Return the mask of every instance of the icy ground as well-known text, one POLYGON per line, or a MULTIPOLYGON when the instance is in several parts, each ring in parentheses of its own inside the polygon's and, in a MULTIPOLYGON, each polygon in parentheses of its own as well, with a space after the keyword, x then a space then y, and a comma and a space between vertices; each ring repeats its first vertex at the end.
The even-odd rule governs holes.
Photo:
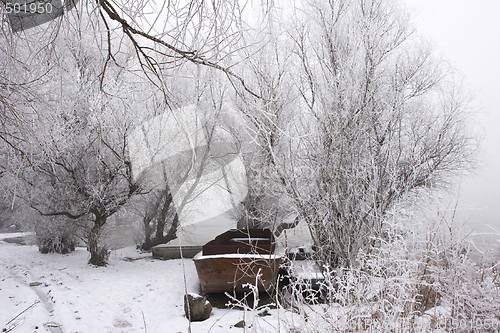
MULTIPOLYGON (((183 296, 186 291, 199 293, 198 278, 192 259, 166 261, 153 259, 150 254, 139 254, 134 247, 128 247, 112 252, 109 266, 96 268, 87 264, 88 254, 85 248, 78 248, 75 252, 65 255, 40 253, 36 246, 14 244, 5 242, 6 236, 0 237, 0 330, 8 332, 62 332, 66 333, 107 332, 130 332, 165 333, 188 332, 189 323, 184 314, 183 305, 183 296)), ((191 327, 192 333, 205 332, 287 332, 283 319, 290 314, 283 311, 271 309, 268 316, 262 317, 256 316, 254 312, 245 312, 237 309, 223 308, 214 308, 211 317, 203 322, 193 322, 191 327), (247 322, 245 329, 233 326, 243 319, 247 322)))

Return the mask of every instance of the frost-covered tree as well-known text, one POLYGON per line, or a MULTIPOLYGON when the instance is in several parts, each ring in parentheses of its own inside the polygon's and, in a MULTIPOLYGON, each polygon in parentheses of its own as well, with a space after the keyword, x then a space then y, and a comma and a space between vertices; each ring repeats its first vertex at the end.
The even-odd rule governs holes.
POLYGON ((144 164, 142 155, 134 152, 149 151, 148 156, 164 156, 161 162, 152 162, 149 168, 139 175, 138 185, 152 190, 144 196, 145 205, 140 211, 145 239, 141 247, 146 250, 155 245, 166 243, 175 238, 177 231, 181 231, 185 223, 191 223, 195 220, 207 218, 205 214, 210 214, 229 205, 235 206, 239 203, 240 183, 235 185, 242 173, 239 162, 240 148, 228 119, 235 112, 227 103, 228 88, 218 71, 197 66, 193 66, 183 71, 183 78, 176 81, 177 86, 171 88, 174 92, 176 105, 184 106, 170 112, 166 112, 142 125, 140 133, 135 132, 131 139, 140 149, 132 148, 131 154, 141 159, 132 161, 144 164), (208 201, 219 195, 216 203, 207 205, 208 201), (226 195, 232 196, 229 200, 226 195))
POLYGON ((92 19, 88 17, 65 27, 64 33, 60 32, 57 40, 48 44, 42 37, 38 44, 33 38, 9 43, 15 52, 11 53, 7 63, 12 85, 22 86, 26 79, 12 74, 18 69, 39 74, 31 85, 33 98, 24 97, 22 104, 16 105, 16 111, 20 119, 16 125, 6 124, 3 138, 17 159, 17 164, 11 171, 20 182, 12 185, 12 193, 21 197, 43 216, 55 219, 65 218, 66 223, 77 224, 82 227, 90 255, 89 264, 105 265, 108 251, 98 240, 109 217, 116 213, 130 198, 141 190, 133 183, 127 147, 127 136, 130 130, 144 119, 148 110, 153 110, 156 102, 154 91, 146 80, 132 73, 133 64, 128 62, 130 58, 123 43, 119 60, 128 65, 129 69, 113 65, 107 65, 107 75, 103 78, 101 74, 106 60, 99 35, 93 31, 85 31, 86 24, 92 26, 92 19), (33 57, 30 50, 37 50, 37 57, 33 57))
MULTIPOLYGON (((25 172, 16 174, 29 186, 23 195, 38 212, 45 216, 63 216, 80 224, 91 221, 87 233, 87 241, 91 256, 90 262, 96 264, 104 263, 107 251, 98 245, 98 237, 106 220, 125 204, 131 196, 142 190, 133 182, 126 138, 131 130, 144 121, 171 109, 194 103, 198 105, 203 97, 197 93, 187 96, 186 91, 176 95, 169 92, 175 90, 178 94, 179 76, 190 77, 185 68, 211 68, 222 74, 231 74, 223 68, 208 61, 215 56, 219 64, 231 55, 231 42, 221 37, 227 24, 233 25, 236 21, 227 17, 238 13, 227 10, 232 8, 228 2, 218 4, 192 3, 188 5, 173 3, 157 12, 165 24, 159 33, 157 25, 147 28, 151 35, 137 33, 138 22, 147 23, 146 14, 138 12, 134 14, 122 12, 118 15, 136 15, 128 24, 112 14, 114 20, 124 27, 123 32, 108 22, 104 14, 114 11, 110 3, 102 2, 96 11, 88 12, 84 9, 95 8, 89 3, 82 4, 64 15, 59 22, 52 22, 44 27, 30 29, 20 34, 10 35, 6 28, 8 78, 16 78, 5 84, 18 88, 32 81, 33 100, 24 99, 14 111, 21 112, 22 127, 11 122, 1 138, 16 152, 25 172), (160 38, 172 39, 180 47, 207 47, 206 51, 182 51, 170 49, 160 38), (31 76, 17 77, 12 73, 25 68, 31 76), (187 32, 192 28, 196 31, 195 38, 187 32), (214 26, 208 27, 206 22, 213 22, 214 26)), ((201 82, 205 90, 215 90, 219 87, 210 87, 210 82, 201 82)), ((188 195, 180 206, 191 200, 188 195)), ((189 83, 197 85, 195 78, 189 83)))
POLYGON ((307 15, 301 15, 292 35, 297 64, 293 69, 297 74, 297 91, 302 97, 302 115, 295 118, 295 128, 289 132, 291 138, 288 152, 283 152, 275 158, 281 162, 280 176, 285 180, 290 194, 301 216, 309 225, 322 264, 352 266, 359 249, 369 250, 377 237, 381 236, 383 222, 387 212, 399 202, 420 191, 431 191, 448 184, 454 175, 470 168, 474 160, 475 142, 467 130, 467 105, 445 64, 436 60, 427 46, 414 36, 408 18, 395 1, 380 0, 343 1, 315 1, 307 5, 307 15))
MULTIPOLYGON (((106 53, 101 78, 105 78, 109 66, 116 65, 126 67, 119 56, 122 51, 121 42, 127 43, 131 48, 139 68, 153 84, 164 93, 165 97, 172 97, 165 82, 165 77, 171 77, 172 69, 178 68, 187 63, 214 69, 224 74, 231 82, 242 90, 250 91, 236 69, 239 61, 233 61, 232 57, 241 45, 238 42, 240 35, 238 31, 245 28, 241 19, 248 6, 247 2, 223 0, 210 2, 198 0, 159 2, 151 1, 110 1, 106 0, 90 1, 65 1, 68 6, 53 20, 40 20, 48 23, 40 25, 26 24, 26 31, 12 26, 16 15, 5 15, 0 18, 0 28, 5 39, 23 39, 25 33, 31 34, 34 29, 56 41, 60 36, 68 21, 72 24, 84 17, 91 16, 95 18, 88 29, 99 32, 102 50, 106 53)), ((5 1, 0 6, 7 9, 5 1)))
POLYGON ((239 96, 240 109, 247 118, 254 148, 247 156, 249 169, 252 205, 256 208, 261 201, 258 214, 269 222, 270 212, 277 207, 265 207, 278 198, 281 208, 296 214, 308 224, 321 264, 351 266, 360 249, 370 251, 378 237, 382 236, 383 222, 388 212, 404 200, 418 198, 418 194, 443 188, 450 184, 454 176, 473 167, 476 142, 467 129, 467 102, 456 83, 453 72, 433 55, 431 49, 411 28, 409 17, 396 1, 385 0, 341 1, 321 1, 297 2, 295 10, 289 9, 292 21, 272 19, 272 11, 266 11, 273 29, 258 32, 268 43, 258 46, 259 51, 248 57, 245 77, 261 98, 255 100, 250 96, 239 96))
POLYGON ((247 24, 249 28, 240 32, 244 41, 253 41, 241 49, 245 79, 256 95, 237 93, 233 98, 240 114, 240 122, 236 124, 237 134, 243 146, 245 165, 248 178, 248 195, 240 212, 239 228, 249 227, 269 228, 279 234, 283 228, 292 227, 295 214, 282 180, 277 173, 276 153, 282 149, 288 140, 287 127, 291 124, 299 97, 294 88, 294 73, 289 62, 294 60, 290 49, 291 41, 283 32, 284 20, 282 9, 278 3, 265 2, 260 4, 254 3, 252 19, 247 24))

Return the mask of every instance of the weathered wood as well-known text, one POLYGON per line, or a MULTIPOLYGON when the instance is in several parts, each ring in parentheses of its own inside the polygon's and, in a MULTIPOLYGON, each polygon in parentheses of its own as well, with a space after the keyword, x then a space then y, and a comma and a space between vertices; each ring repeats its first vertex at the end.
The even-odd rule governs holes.
POLYGON ((274 252, 275 246, 274 236, 270 230, 266 229, 254 229, 244 230, 232 229, 218 236, 213 240, 203 246, 203 255, 229 254, 232 253, 247 253, 270 254, 274 252))
POLYGON ((249 283, 257 286, 260 292, 269 291, 274 287, 281 262, 282 256, 274 254, 275 248, 274 236, 271 231, 254 229, 246 231, 232 229, 220 235, 203 246, 203 251, 197 254, 193 259, 198 273, 201 289, 205 293, 232 292, 241 292, 250 291, 248 287, 242 285, 249 283))
POLYGON ((200 253, 193 258, 197 270, 202 292, 207 293, 230 292, 234 291, 238 293, 241 292, 250 291, 249 287, 244 288, 243 285, 249 283, 253 285, 257 282, 257 286, 260 292, 269 291, 274 287, 282 258, 281 256, 271 255, 248 255, 242 256, 234 255, 217 255, 205 256, 200 253), (256 279, 258 273, 260 277, 256 279))

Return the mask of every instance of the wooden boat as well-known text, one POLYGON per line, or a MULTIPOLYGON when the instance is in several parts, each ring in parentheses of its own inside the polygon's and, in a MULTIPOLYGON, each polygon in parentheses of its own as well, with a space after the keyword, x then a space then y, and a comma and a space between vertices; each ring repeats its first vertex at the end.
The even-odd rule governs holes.
POLYGON ((193 258, 196 254, 202 250, 202 246, 182 246, 182 255, 181 253, 181 249, 180 245, 159 244, 151 248, 152 254, 154 258, 161 258, 165 260, 170 259, 189 258, 193 258))
POLYGON ((276 282, 279 269, 283 256, 275 253, 276 245, 274 237, 271 231, 258 229, 244 230, 231 229, 217 237, 203 246, 202 251, 193 258, 199 278, 202 292, 207 293, 234 292, 238 293, 250 291, 249 287, 244 287, 245 284, 257 285, 259 292, 269 291, 273 289, 276 282))

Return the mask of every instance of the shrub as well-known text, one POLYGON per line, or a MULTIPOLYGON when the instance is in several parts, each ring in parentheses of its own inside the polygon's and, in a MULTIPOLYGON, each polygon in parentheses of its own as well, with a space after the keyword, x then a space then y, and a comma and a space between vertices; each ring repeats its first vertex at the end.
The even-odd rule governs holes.
POLYGON ((461 236, 461 229, 452 221, 447 221, 441 217, 428 219, 422 216, 416 217, 406 216, 403 220, 400 216, 392 221, 385 221, 383 237, 376 239, 377 246, 366 252, 360 251, 356 258, 356 263, 349 268, 334 270, 325 266, 323 272, 325 278, 322 288, 324 295, 324 302, 311 302, 304 290, 304 284, 296 282, 289 287, 293 290, 288 292, 289 302, 303 320, 295 318, 293 325, 297 332, 319 332, 328 331, 345 332, 369 330, 403 332, 429 330, 446 326, 448 330, 461 323, 468 323, 467 331, 481 331, 492 327, 493 322, 500 325, 500 257, 499 253, 485 255, 477 261, 469 257, 469 249, 467 239, 461 236))
POLYGON ((52 252, 64 254, 71 252, 75 250, 75 246, 78 240, 77 234, 78 230, 75 224, 69 222, 63 218, 59 217, 53 217, 49 218, 41 218, 35 223, 36 243, 39 247, 39 251, 43 253, 50 253, 52 252))

